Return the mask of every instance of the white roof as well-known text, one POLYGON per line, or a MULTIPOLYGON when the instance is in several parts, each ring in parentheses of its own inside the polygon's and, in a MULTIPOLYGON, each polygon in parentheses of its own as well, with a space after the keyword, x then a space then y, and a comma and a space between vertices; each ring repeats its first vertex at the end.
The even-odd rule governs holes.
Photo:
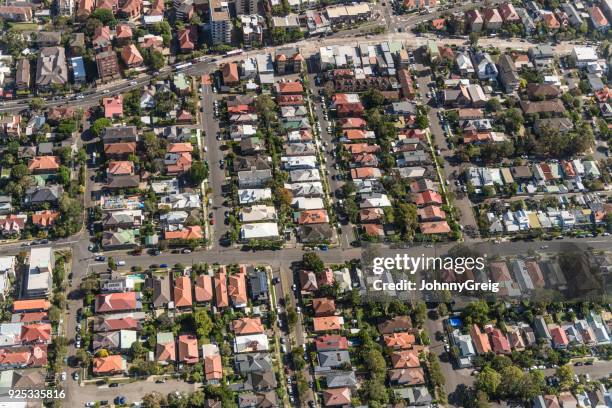
POLYGON ((269 220, 276 219, 277 214, 274 206, 264 205, 253 205, 253 206, 242 208, 240 212, 240 219, 244 222, 248 222, 269 220))
POLYGON ((10 271, 14 274, 15 262, 15 257, 13 256, 3 256, 1 257, 0 258, 0 273, 4 273, 10 271))
POLYGON ((243 224, 241 228, 241 238, 246 239, 271 238, 279 236, 278 227, 277 223, 273 222, 265 222, 263 223, 259 223, 243 224))
POLYGON ((325 208, 324 203, 322 198, 316 197, 312 198, 300 197, 293 198, 291 205, 300 210, 310 210, 321 209, 325 208))
POLYGON ((242 189, 238 190, 239 200, 240 204, 247 204, 252 203, 263 200, 270 199, 272 198, 271 188, 266 188, 264 189, 242 189))
POLYGON ((572 53, 576 56, 577 62, 586 61, 594 61, 598 59, 597 53, 595 47, 579 46, 575 46, 572 53))
POLYGON ((244 352, 248 352, 267 351, 269 348, 269 344, 268 339, 266 334, 251 334, 253 335, 236 336, 234 340, 234 352, 239 353, 244 352))
POLYGON ((50 247, 37 247, 31 249, 30 253, 29 262, 29 266, 30 270, 37 269, 42 272, 51 271, 53 267, 52 261, 53 257, 53 249, 50 247))
POLYGON ((205 344, 201 346, 202 350, 202 357, 205 358, 211 356, 219 355, 220 354, 218 346, 215 344, 205 344))

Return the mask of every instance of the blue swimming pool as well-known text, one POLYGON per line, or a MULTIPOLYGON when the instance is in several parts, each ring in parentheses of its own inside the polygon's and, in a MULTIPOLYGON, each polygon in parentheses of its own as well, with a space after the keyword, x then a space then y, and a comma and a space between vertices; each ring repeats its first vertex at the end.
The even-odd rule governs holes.
POLYGON ((461 318, 457 317, 450 317, 448 320, 450 325, 453 327, 460 327, 462 323, 461 318))

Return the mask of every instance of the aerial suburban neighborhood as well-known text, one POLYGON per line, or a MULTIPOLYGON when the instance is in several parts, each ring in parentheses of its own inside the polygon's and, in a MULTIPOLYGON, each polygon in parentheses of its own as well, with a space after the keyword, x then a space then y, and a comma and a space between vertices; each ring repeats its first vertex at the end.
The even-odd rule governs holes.
POLYGON ((612 98, 612 0, 478 0, 467 3, 450 0, 378 0, 349 2, 308 0, 59 0, 40 2, 5 0, 0 11, 0 407, 181 407, 224 408, 323 407, 612 408, 612 98))

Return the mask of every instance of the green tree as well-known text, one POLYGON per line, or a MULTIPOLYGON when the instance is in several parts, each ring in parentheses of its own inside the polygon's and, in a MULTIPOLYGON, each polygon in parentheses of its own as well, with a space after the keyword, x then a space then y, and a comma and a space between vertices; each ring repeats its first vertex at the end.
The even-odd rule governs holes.
POLYGON ((200 161, 195 161, 189 170, 186 175, 189 182, 192 186, 199 186, 208 176, 208 171, 209 173, 208 167, 204 162, 200 161))
POLYGON ((57 175, 57 179, 59 183, 67 187, 70 183, 70 171, 67 167, 63 165, 59 167, 57 175))
POLYGON ((485 367, 478 375, 476 383, 476 388, 486 393, 488 396, 493 397, 497 395, 498 388, 502 381, 501 375, 496 371, 489 367, 485 367))
POLYGON ((94 136, 99 137, 100 137, 106 128, 111 126, 112 124, 111 120, 107 118, 98 118, 100 119, 96 119, 90 128, 90 130, 94 136))
POLYGON ((556 372, 556 376, 559 380, 559 385, 560 389, 565 391, 570 389, 574 383, 574 373, 573 368, 569 365, 564 365, 557 368, 556 372))
POLYGON ((31 110, 36 111, 40 110, 45 106, 45 102, 40 98, 36 97, 37 98, 32 98, 29 102, 30 111, 31 110))
POLYGON ((116 25, 117 21, 114 16, 113 12, 110 10, 102 8, 97 8, 91 13, 91 17, 98 20, 104 25, 109 25, 112 29, 116 25))
POLYGON ((318 274, 319 273, 323 272, 325 267, 323 262, 317 254, 313 252, 310 252, 303 254, 302 261, 302 269, 310 270, 318 274))

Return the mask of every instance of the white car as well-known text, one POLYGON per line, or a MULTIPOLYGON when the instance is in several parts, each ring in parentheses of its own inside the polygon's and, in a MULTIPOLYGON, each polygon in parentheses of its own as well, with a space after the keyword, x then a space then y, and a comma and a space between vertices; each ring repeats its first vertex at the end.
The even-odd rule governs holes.
POLYGON ((73 374, 73 378, 76 382, 77 381, 79 380, 79 376, 78 372, 75 371, 73 374))
POLYGON ((109 89, 104 89, 103 92, 105 94, 109 93, 109 89))
POLYGON ((61 379, 62 381, 66 381, 67 375, 65 371, 61 373, 61 379))
POLYGON ((86 403, 85 402, 85 407, 95 407, 96 403, 95 401, 90 401, 86 403))
POLYGON ((134 80, 130 82, 130 85, 134 86, 138 84, 137 81, 134 80))

